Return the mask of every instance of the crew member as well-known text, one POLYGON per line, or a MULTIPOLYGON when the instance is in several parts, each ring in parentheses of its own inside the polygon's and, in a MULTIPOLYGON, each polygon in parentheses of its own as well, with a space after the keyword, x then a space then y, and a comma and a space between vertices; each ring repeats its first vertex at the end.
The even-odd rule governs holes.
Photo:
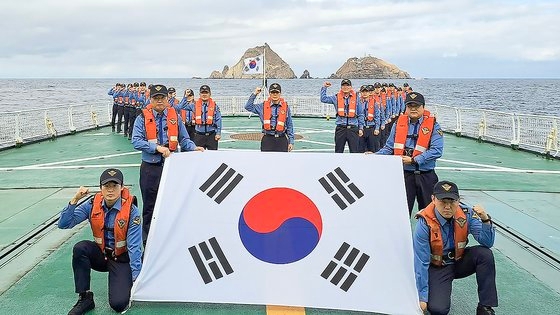
POLYGON ((179 111, 183 121, 185 124, 187 131, 189 135, 190 139, 194 139, 195 131, 195 127, 194 112, 193 112, 195 101, 194 97, 194 93, 192 89, 186 89, 183 97, 179 104, 177 105, 176 109, 179 111))
POLYGON ((365 119, 364 126, 364 133, 360 140, 360 152, 377 152, 380 148, 380 140, 379 136, 380 120, 380 111, 372 95, 374 89, 373 85, 363 85, 360 89, 360 95, 362 103, 364 106, 364 115, 365 119))
POLYGON ((211 91, 209 85, 202 85, 200 88, 200 98, 193 104, 187 106, 188 110, 194 111, 195 115, 195 136, 194 141, 198 147, 199 146, 209 150, 218 150, 218 142, 221 138, 222 120, 220 111, 218 106, 211 97, 211 91))
POLYGON ((414 206, 415 198, 418 203, 418 209, 424 209, 430 202, 433 188, 438 179, 437 175, 434 170, 436 165, 436 160, 443 155, 443 132, 433 116, 430 116, 429 112, 424 110, 425 102, 423 95, 416 92, 408 93, 405 103, 406 107, 406 111, 404 115, 399 116, 397 123, 393 125, 388 138, 384 147, 379 150, 376 154, 391 155, 397 155, 402 157, 405 184, 409 213, 411 214, 414 206))
POLYGON ((177 151, 180 145, 181 151, 203 151, 204 149, 195 145, 189 138, 184 125, 180 117, 174 107, 170 107, 168 101, 168 92, 166 87, 162 85, 157 84, 152 86, 150 93, 150 106, 142 111, 142 115, 138 116, 134 125, 132 144, 135 149, 142 151, 142 162, 140 168, 140 189, 142 194, 143 206, 142 216, 143 218, 143 239, 145 244, 148 235, 161 176, 165 159, 169 157, 171 153, 177 151))
POLYGON ((248 100, 245 106, 245 109, 258 115, 262 124, 262 130, 263 136, 261 140, 261 151, 265 151, 288 152, 292 151, 294 143, 294 138, 293 123, 290 109, 286 101, 281 96, 281 86, 277 83, 272 83, 269 88, 270 97, 263 103, 254 104, 256 96, 262 91, 261 87, 257 87, 248 100))
POLYGON ((95 307, 94 295, 90 288, 90 275, 92 269, 101 272, 108 272, 109 304, 112 309, 118 312, 125 311, 129 304, 131 287, 141 269, 142 241, 142 231, 140 214, 136 204, 136 199, 123 184, 123 175, 121 171, 113 167, 104 171, 100 177, 100 192, 96 193, 94 197, 77 206, 78 201, 88 195, 89 191, 87 187, 80 187, 69 203, 61 212, 58 227, 62 229, 69 229, 84 221, 89 220, 95 241, 83 240, 77 243, 73 248, 72 265, 74 275, 75 291, 80 295, 77 302, 68 314, 73 315, 83 314, 95 307))
POLYGON ((460 204, 458 186, 450 181, 440 181, 434 186, 430 204, 416 215, 418 219, 413 239, 416 281, 421 309, 424 311, 428 310, 431 315, 448 314, 450 309, 452 285, 454 279, 464 278, 475 273, 478 287, 478 297, 479 301, 476 312, 477 315, 491 315, 495 314, 492 308, 498 305, 497 291, 495 280, 496 274, 493 254, 490 249, 493 245, 495 237, 495 229, 492 224, 491 218, 482 206, 478 205, 471 208, 460 204), (480 245, 466 248, 469 233, 480 245))
POLYGON ((350 153, 359 152, 359 137, 363 136, 364 116, 362 103, 358 99, 357 94, 352 88, 351 80, 344 78, 341 82, 341 90, 334 95, 330 96, 326 95, 327 88, 331 86, 331 82, 325 82, 320 92, 321 102, 325 103, 334 104, 336 112, 335 149, 335 153, 343 153, 347 142, 350 153))

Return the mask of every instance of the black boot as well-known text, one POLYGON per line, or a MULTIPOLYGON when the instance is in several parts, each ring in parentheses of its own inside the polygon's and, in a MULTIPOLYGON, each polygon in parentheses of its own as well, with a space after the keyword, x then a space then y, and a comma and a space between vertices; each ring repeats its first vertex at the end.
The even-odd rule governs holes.
POLYGON ((95 305, 93 297, 93 292, 88 291, 84 293, 80 293, 79 298, 77 302, 67 315, 81 315, 95 308, 95 305))
POLYGON ((478 315, 495 315, 495 311, 491 308, 493 307, 478 305, 476 313, 478 315))

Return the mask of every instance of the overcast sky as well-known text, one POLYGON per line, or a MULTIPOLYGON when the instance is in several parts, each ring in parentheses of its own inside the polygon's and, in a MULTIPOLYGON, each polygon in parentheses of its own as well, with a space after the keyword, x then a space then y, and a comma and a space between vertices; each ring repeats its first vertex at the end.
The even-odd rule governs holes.
POLYGON ((289 64, 298 76, 307 68, 313 77, 325 77, 333 73, 350 57, 374 56, 394 64, 415 78, 560 78, 560 0, 484 0, 385 1, 363 0, 276 0, 251 1, 245 0, 150 0, 0 0, 0 78, 173 78, 208 77, 213 70, 221 71, 224 65, 232 66, 240 59, 246 49, 267 43, 289 64))

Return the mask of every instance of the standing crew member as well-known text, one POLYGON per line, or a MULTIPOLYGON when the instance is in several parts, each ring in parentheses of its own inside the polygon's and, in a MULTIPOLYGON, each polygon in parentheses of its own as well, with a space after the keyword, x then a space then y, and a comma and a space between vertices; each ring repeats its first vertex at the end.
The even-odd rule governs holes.
POLYGON ((176 109, 179 111, 183 121, 185 124, 188 133, 191 140, 194 139, 195 131, 195 126, 194 113, 193 111, 195 102, 194 97, 194 92, 190 89, 186 89, 183 97, 179 104, 178 104, 176 109), (187 105, 191 104, 191 106, 187 105))
POLYGON ((379 136, 380 120, 380 111, 372 95, 374 89, 373 85, 363 85, 360 89, 360 94, 364 108, 364 133, 360 140, 360 152, 375 152, 379 150, 380 146, 379 136))
POLYGON ((135 149, 142 151, 142 162, 140 168, 140 187, 142 195, 143 205, 142 218, 143 216, 143 238, 145 244, 149 231, 163 167, 164 160, 168 157, 180 147, 182 151, 203 151, 204 149, 195 145, 189 138, 184 125, 180 117, 174 107, 170 107, 168 101, 168 92, 166 86, 159 85, 153 85, 150 91, 150 99, 151 107, 143 110, 141 115, 137 117, 134 126, 132 144, 135 149))
POLYGON ((262 124, 262 130, 263 136, 261 140, 261 151, 265 151, 288 152, 292 151, 294 143, 294 138, 293 123, 290 109, 287 103, 281 96, 281 86, 277 83, 272 83, 269 88, 270 97, 264 103, 254 104, 255 97, 262 91, 261 87, 257 87, 248 100, 245 106, 245 109, 258 115, 262 124))
POLYGON ((397 123, 394 124, 384 147, 379 150, 377 154, 402 156, 406 192, 409 212, 409 217, 412 212, 416 198, 418 204, 418 209, 423 209, 430 203, 433 188, 438 179, 437 175, 434 170, 436 165, 436 160, 443 155, 443 132, 434 117, 430 116, 429 112, 424 110, 425 102, 423 95, 416 92, 408 94, 405 102, 406 106, 406 111, 404 115, 399 116, 397 123))
POLYGON ((496 274, 493 254, 490 249, 493 245, 495 237, 495 229, 492 224, 491 218, 482 207, 478 205, 471 208, 460 205, 458 188, 454 183, 447 181, 437 182, 433 189, 432 202, 415 216, 418 218, 413 238, 416 281, 421 309, 433 315, 448 314, 450 309, 452 285, 452 280, 466 277, 476 273, 479 303, 476 311, 476 315, 491 315, 496 314, 492 308, 498 305, 497 291, 495 280, 496 274), (469 233, 481 245, 466 248, 469 233))
POLYGON ((194 111, 195 115, 195 136, 194 141, 198 147, 199 146, 209 150, 218 150, 218 142, 221 138, 222 120, 220 111, 218 106, 211 97, 211 91, 209 85, 202 85, 200 88, 200 97, 194 104, 186 106, 188 110, 194 111))
POLYGON ((359 100, 356 93, 352 88, 351 82, 348 78, 341 81, 341 90, 334 95, 330 96, 326 95, 327 88, 331 86, 331 82, 325 82, 320 92, 321 102, 335 105, 336 115, 335 146, 335 153, 343 153, 347 142, 350 153, 354 153, 359 152, 359 139, 363 134, 364 119, 363 106, 359 100))
POLYGON ((90 290, 90 275, 92 269, 101 272, 108 272, 109 303, 112 309, 118 312, 124 311, 129 305, 131 287, 141 269, 142 241, 142 231, 140 214, 136 204, 136 199, 123 184, 123 173, 117 169, 111 168, 104 171, 100 177, 100 192, 96 193, 94 197, 78 206, 78 201, 88 195, 89 191, 86 187, 81 186, 69 203, 61 212, 58 227, 62 229, 70 229, 88 218, 93 234, 94 241, 83 240, 74 245, 72 259, 72 265, 74 276, 75 290, 79 295, 78 301, 68 314, 73 315, 83 314, 95 308, 94 295, 90 290))

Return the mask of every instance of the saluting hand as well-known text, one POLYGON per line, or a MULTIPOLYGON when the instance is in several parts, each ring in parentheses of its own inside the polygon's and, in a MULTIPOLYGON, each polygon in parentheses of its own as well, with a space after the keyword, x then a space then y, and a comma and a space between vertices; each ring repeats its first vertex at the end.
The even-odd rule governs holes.
POLYGON ((330 87, 332 84, 330 82, 326 81, 327 82, 324 82, 323 86, 326 87, 330 87))
POLYGON ((70 204, 74 205, 78 203, 78 201, 87 196, 89 192, 89 189, 83 186, 80 186, 80 187, 72 199, 71 198, 70 204))
POLYGON ((481 205, 475 205, 473 206, 473 210, 481 219, 482 220, 486 220, 488 219, 488 215, 485 210, 481 205))
POLYGON ((260 87, 256 87, 254 93, 256 95, 258 95, 262 90, 262 88, 260 87))

